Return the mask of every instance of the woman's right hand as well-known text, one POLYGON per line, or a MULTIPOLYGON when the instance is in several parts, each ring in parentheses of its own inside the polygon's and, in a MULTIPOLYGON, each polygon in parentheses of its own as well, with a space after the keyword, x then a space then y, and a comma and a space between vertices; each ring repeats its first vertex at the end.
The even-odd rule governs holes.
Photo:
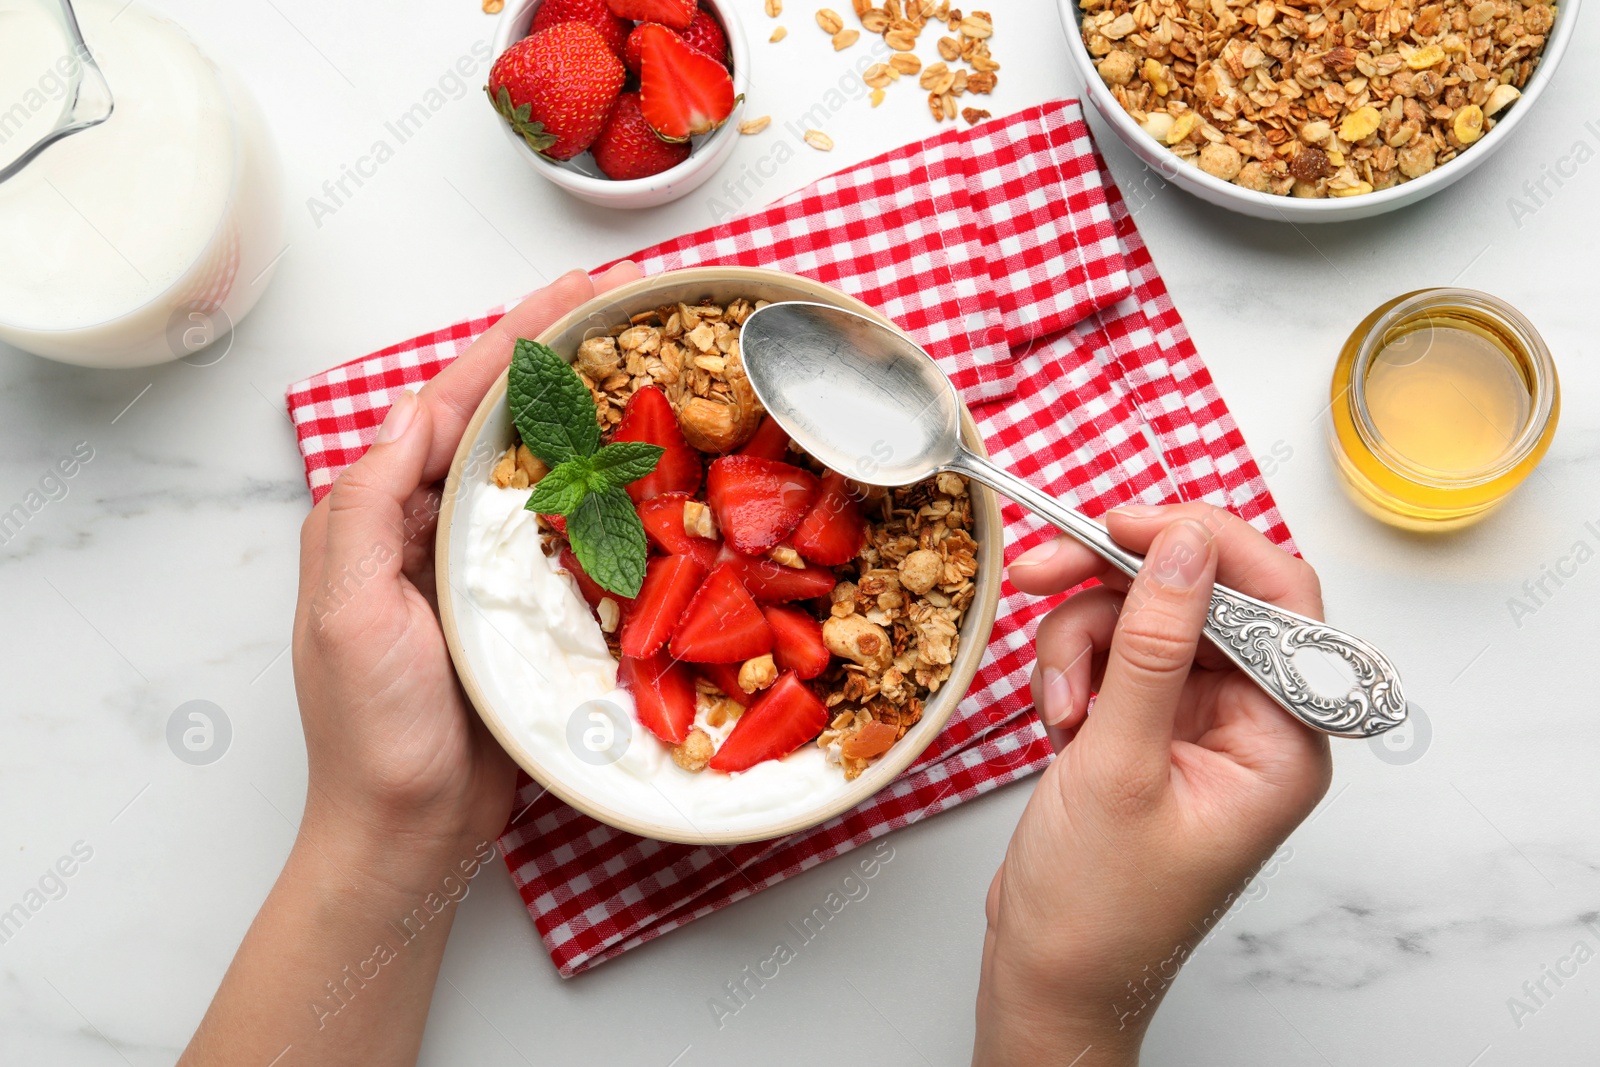
POLYGON ((1236 515, 1204 504, 1119 509, 1107 517, 1116 541, 1148 557, 1132 584, 1087 549, 1063 537, 1030 551, 1010 565, 1009 578, 1023 592, 1052 595, 1098 577, 1102 583, 1075 594, 1040 622, 1032 688, 1036 706, 1061 750, 1032 795, 989 892, 975 1064, 1134 1064, 1154 1007, 1192 949, 1324 793, 1332 776, 1328 740, 1295 720, 1200 637, 1215 580, 1316 619, 1322 617, 1319 584, 1309 564, 1280 550, 1236 515))

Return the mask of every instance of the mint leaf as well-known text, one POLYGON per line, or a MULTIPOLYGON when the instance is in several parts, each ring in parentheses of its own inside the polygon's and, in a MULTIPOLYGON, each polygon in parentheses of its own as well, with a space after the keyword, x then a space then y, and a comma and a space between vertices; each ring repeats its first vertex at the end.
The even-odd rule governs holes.
POLYGON ((631 500, 621 487, 611 486, 589 492, 567 519, 567 536, 582 568, 591 578, 607 590, 629 598, 637 596, 645 574, 646 546, 645 533, 631 500))
POLYGON ((622 488, 653 472, 665 450, 660 446, 642 442, 613 442, 604 446, 592 457, 593 470, 605 478, 610 485, 622 488))
POLYGON ((508 405, 523 442, 538 457, 553 468, 575 457, 593 455, 599 446, 600 434, 593 397, 574 370, 549 347, 534 341, 518 338, 510 366, 508 384, 508 405))
POLYGON ((569 515, 579 507, 595 476, 589 458, 577 457, 552 469, 535 485, 526 505, 526 509, 543 514, 569 515))

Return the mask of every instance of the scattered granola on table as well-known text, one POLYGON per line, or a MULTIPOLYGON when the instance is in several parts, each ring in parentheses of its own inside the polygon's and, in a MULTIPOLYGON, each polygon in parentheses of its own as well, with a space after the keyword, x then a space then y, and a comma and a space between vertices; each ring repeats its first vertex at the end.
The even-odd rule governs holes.
MULTIPOLYGON (((945 0, 884 0, 876 7, 871 0, 853 0, 853 9, 863 31, 880 36, 892 53, 886 61, 872 64, 863 74, 873 108, 882 103, 887 86, 905 76, 917 76, 921 88, 928 91, 927 108, 936 122, 953 121, 959 115, 971 125, 990 117, 987 110, 972 107, 960 108, 956 101, 965 94, 990 94, 996 89, 1000 65, 991 54, 989 41, 995 30, 989 11, 963 12, 945 0), (924 29, 932 23, 943 28, 936 45, 941 60, 925 67, 913 52, 924 29)), ((814 15, 818 26, 829 37, 835 50, 848 49, 860 39, 860 31, 845 27, 842 17, 831 8, 819 8, 814 15)), ((768 0, 766 12, 774 18, 782 11, 781 0, 768 0)))
POLYGON ((1556 15, 1556 5, 1532 0, 1334 0, 1080 0, 1082 38, 1111 93, 1146 133, 1204 172, 1254 191, 1307 198, 1355 196, 1391 187, 1441 167, 1478 140, 1519 96, 1537 64, 1556 15))
MULTIPOLYGON (((737 299, 727 304, 676 304, 644 312, 579 345, 572 367, 592 396, 604 441, 648 439, 623 434, 631 400, 654 400, 696 459, 712 465, 702 493, 698 467, 677 487, 651 486, 634 499, 653 548, 652 561, 690 559, 670 567, 691 571, 695 598, 676 610, 670 642, 642 651, 638 632, 653 594, 649 569, 635 602, 609 593, 582 573, 566 542, 565 521, 541 514, 545 553, 572 573, 596 614, 625 680, 657 681, 673 670, 685 671, 677 722, 662 723, 660 692, 639 701, 641 721, 668 744, 673 762, 685 772, 739 770, 751 754, 753 729, 735 734, 744 716, 768 723, 767 700, 813 709, 814 719, 790 719, 780 743, 768 741, 769 725, 753 750, 758 759, 777 758, 813 740, 850 781, 892 748, 921 718, 925 704, 948 680, 959 648, 961 623, 976 594, 977 553, 972 502, 966 480, 949 472, 898 490, 862 486, 830 471, 790 442, 762 408, 745 376, 739 345, 741 324, 763 302, 737 299), (811 489, 792 521, 762 532, 740 528, 740 511, 726 503, 748 466, 752 477, 778 470, 790 491, 798 481, 811 489), (747 625, 769 629, 766 650, 703 663, 695 650, 739 641, 747 625), (721 597, 711 625, 695 631, 696 604, 705 596, 721 597), (640 655, 655 655, 666 663, 640 668, 640 655), (734 589, 717 578, 731 567, 734 589), (735 747, 741 759, 723 759, 735 747)), ((535 487, 550 469, 520 443, 501 454, 490 475, 501 488, 535 487)), ((666 455, 649 478, 672 477, 666 455)), ((770 505, 749 513, 767 517, 770 505)))

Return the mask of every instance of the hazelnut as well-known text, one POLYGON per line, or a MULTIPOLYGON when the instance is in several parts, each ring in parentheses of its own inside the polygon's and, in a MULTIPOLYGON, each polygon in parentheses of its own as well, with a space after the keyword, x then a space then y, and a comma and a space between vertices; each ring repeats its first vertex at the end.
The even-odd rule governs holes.
POLYGON ((938 553, 925 549, 919 549, 908 554, 899 565, 899 581, 904 588, 918 595, 925 594, 942 580, 944 568, 943 562, 938 553))
POLYGON ((684 524, 686 533, 690 536, 706 539, 714 539, 718 536, 713 514, 707 505, 699 501, 689 500, 684 503, 684 524))
POLYGON ((749 695, 769 686, 776 680, 778 672, 772 654, 768 654, 745 661, 739 668, 737 679, 740 689, 749 695))
POLYGON ((772 548, 768 553, 769 558, 783 567, 791 569, 803 569, 806 565, 804 559, 793 547, 781 544, 772 548))
POLYGON ((834 616, 823 623, 823 640, 828 649, 836 655, 849 659, 875 673, 882 672, 892 662, 892 645, 887 633, 882 627, 859 615, 834 616))

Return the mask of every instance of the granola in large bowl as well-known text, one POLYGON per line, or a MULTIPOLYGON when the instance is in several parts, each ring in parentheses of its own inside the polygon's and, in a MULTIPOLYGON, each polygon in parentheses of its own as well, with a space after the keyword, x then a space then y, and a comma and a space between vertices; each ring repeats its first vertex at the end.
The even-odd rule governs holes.
POLYGON ((1570 36, 1577 3, 1564 0, 1060 0, 1074 58, 1088 80, 1088 95, 1126 142, 1164 177, 1212 202, 1261 217, 1313 221, 1359 217, 1408 203, 1448 184, 1483 161, 1542 91, 1570 36))
MULTIPOLYGON (((510 424, 506 390, 492 392, 469 429, 447 487, 439 556, 441 612, 463 684, 497 737, 532 776, 583 811, 625 829, 663 839, 725 842, 774 836, 826 820, 886 784, 928 746, 970 684, 993 621, 1000 571, 998 507, 989 491, 948 473, 899 490, 864 487, 828 469, 794 445, 762 410, 744 375, 738 331, 755 307, 781 299, 818 299, 864 313, 862 304, 803 279, 760 270, 698 269, 638 282, 569 316, 540 339, 570 363, 599 428, 598 449, 645 444, 661 454, 652 471, 625 486, 648 546, 641 577, 632 586, 586 570, 578 514, 538 514, 552 469, 510 424), (617 755, 596 761, 572 747, 580 732, 518 690, 541 689, 586 708, 610 698, 629 709, 617 755), (549 586, 549 572, 571 584, 573 609, 535 633, 501 611, 520 585, 549 586), (617 690, 572 684, 559 670, 541 672, 534 645, 549 638, 549 649, 583 646, 582 672, 604 673, 603 655, 615 673, 617 690), (487 577, 484 564, 515 538, 538 548, 487 577), (498 643, 522 647, 521 662, 490 647, 498 643)), ((977 444, 976 429, 964 414, 964 436, 977 444)))

